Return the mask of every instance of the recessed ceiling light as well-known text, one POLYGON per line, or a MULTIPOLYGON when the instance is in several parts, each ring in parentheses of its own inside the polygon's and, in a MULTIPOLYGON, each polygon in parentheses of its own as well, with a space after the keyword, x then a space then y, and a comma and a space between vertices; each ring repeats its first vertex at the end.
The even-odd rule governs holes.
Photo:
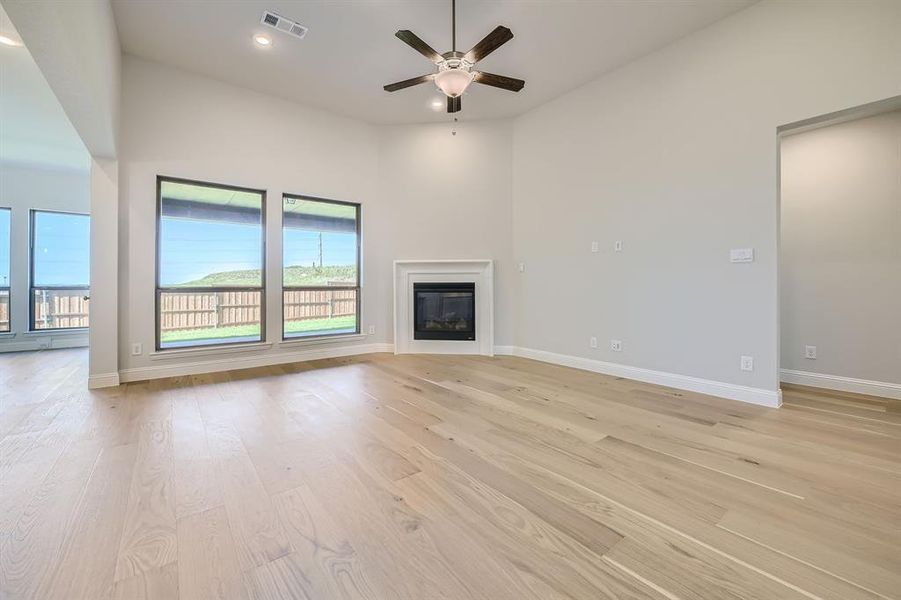
POLYGON ((255 43, 259 46, 264 47, 269 47, 272 43, 271 39, 264 35, 254 35, 253 39, 255 43))
POLYGON ((0 35, 0 44, 8 46, 15 47, 22 46, 22 43, 12 38, 8 37, 4 35, 0 35))

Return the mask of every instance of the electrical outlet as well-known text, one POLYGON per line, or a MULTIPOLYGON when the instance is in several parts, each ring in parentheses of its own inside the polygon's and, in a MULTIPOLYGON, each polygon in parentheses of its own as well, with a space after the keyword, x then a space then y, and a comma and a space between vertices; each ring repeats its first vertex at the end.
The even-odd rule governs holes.
POLYGON ((618 240, 614 242, 614 251, 617 252, 622 252, 623 250, 623 242, 622 240, 618 240))
POLYGON ((816 346, 807 345, 805 348, 805 359, 817 359, 817 350, 816 346))
POLYGON ((610 342, 610 347, 612 351, 614 351, 618 352, 622 351, 622 341, 620 340, 611 339, 610 342))
POLYGON ((597 348, 598 346, 598 342, 597 337, 592 336, 590 339, 589 344, 591 348, 597 348))
POLYGON ((593 253, 597 253, 599 250, 599 242, 595 241, 592 241, 590 246, 592 254, 593 253))
POLYGON ((138 342, 136 343, 132 343, 131 354, 133 356, 137 356, 141 355, 143 351, 142 347, 142 343, 138 342))
POLYGON ((519 262, 521 263, 518 263, 518 269, 520 273, 524 272, 525 270, 525 265, 523 262, 519 262))
POLYGON ((370 335, 374 335, 376 331, 376 329, 374 325, 370 325, 368 328, 368 334, 370 335))
POLYGON ((753 365, 754 361, 753 357, 749 356, 741 356, 740 367, 742 371, 753 371, 753 365))

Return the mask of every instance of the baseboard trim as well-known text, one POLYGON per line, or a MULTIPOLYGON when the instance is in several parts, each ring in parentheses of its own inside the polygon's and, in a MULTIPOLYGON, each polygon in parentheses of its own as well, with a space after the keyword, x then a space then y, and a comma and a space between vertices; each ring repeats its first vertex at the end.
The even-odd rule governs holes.
POLYGON ((118 372, 114 372, 110 373, 106 373, 90 375, 88 379, 88 389, 96 389, 108 387, 114 387, 120 385, 120 377, 118 372))
POLYGON ((173 363, 119 370, 119 378, 121 382, 129 382, 223 371, 228 370, 267 366, 312 360, 381 352, 393 352, 393 343, 374 343, 312 348, 300 351, 260 354, 251 356, 241 356, 211 360, 173 363))
POLYGON ((8 339, 0 340, 0 353, 5 352, 33 351, 83 347, 89 346, 88 333, 80 333, 77 335, 59 335, 47 333, 46 335, 12 336, 8 339))
MULTIPOLYGON (((644 382, 770 407, 780 407, 782 402, 781 392, 732 384, 682 375, 515 346, 494 346, 494 354, 499 355, 511 355, 644 382)), ((120 370, 118 374, 103 374, 91 376, 88 387, 105 387, 122 383, 246 368, 251 368, 311 360, 383 352, 394 352, 394 346, 390 343, 371 343, 306 349, 302 351, 223 358, 213 360, 182 362, 120 370)))
POLYGON ((514 346, 511 351, 513 355, 583 370, 621 377, 678 389, 775 408, 781 407, 782 402, 782 394, 780 390, 769 390, 659 371, 538 350, 514 346))
POLYGON ((901 384, 859 379, 847 377, 786 369, 781 369, 781 382, 870 395, 901 400, 901 384))

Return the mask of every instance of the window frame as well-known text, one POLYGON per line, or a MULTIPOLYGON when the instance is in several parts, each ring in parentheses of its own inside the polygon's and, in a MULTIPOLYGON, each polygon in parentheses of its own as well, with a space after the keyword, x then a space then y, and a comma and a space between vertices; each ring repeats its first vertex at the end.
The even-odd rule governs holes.
POLYGON ((8 280, 4 286, 0 281, 0 294, 5 290, 7 297, 7 329, 0 329, 0 334, 8 334, 12 332, 12 296, 11 292, 12 274, 12 207, 0 206, 0 212, 5 211, 9 212, 9 222, 10 226, 9 235, 9 247, 7 248, 9 261, 8 269, 9 273, 8 280))
POLYGON ((281 340, 285 342, 296 342, 351 335, 360 335, 362 324, 362 315, 361 311, 362 303, 362 264, 361 257, 362 235, 362 203, 337 200, 299 194, 283 193, 281 204, 281 218, 282 250, 280 276, 281 280, 281 340), (287 198, 354 207, 356 215, 356 281, 354 286, 286 286, 284 282, 285 267, 284 254, 285 227, 284 222, 284 205, 287 198), (355 330, 351 334, 346 331, 331 333, 323 333, 312 335, 286 335, 284 314, 285 308, 285 291, 347 291, 355 290, 355 330))
MULTIPOLYGON (((91 217, 91 214, 74 211, 67 211, 48 209, 37 209, 31 208, 29 212, 29 283, 28 292, 29 332, 40 333, 66 331, 87 331, 90 327, 90 316, 88 327, 74 327, 36 328, 34 294, 35 290, 82 290, 88 292, 84 296, 90 302, 90 281, 87 286, 79 285, 69 285, 35 286, 35 258, 34 254, 36 237, 35 236, 35 222, 37 213, 47 213, 91 217)), ((90 263, 89 265, 89 278, 90 276, 90 263)))
POLYGON ((156 352, 165 352, 175 350, 201 349, 262 343, 266 341, 266 267, 267 231, 266 212, 267 190, 251 188, 220 183, 161 175, 157 175, 156 180, 155 254, 155 280, 154 309, 155 317, 154 346, 156 352), (237 286, 203 287, 160 287, 161 250, 161 226, 162 184, 165 182, 202 186, 226 190, 261 194, 261 282, 259 287, 237 286), (161 347, 161 298, 164 293, 256 292, 260 292, 260 339, 245 341, 225 341, 213 343, 195 344, 172 347, 161 347))

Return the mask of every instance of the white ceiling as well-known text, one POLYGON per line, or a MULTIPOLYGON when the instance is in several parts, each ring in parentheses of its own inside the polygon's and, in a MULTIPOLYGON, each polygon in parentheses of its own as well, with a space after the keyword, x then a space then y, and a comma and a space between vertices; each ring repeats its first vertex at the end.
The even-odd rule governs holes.
MULTIPOLYGON (((393 36, 398 29, 410 29, 440 53, 450 49, 450 0, 202 0, 112 0, 123 51, 240 85, 374 123, 417 123, 447 119, 446 113, 433 111, 430 101, 442 98, 431 83, 388 94, 381 89, 383 85, 434 71, 430 62, 393 36), (270 10, 310 28, 303 41, 259 25, 263 10, 270 10), (266 32, 274 40, 271 48, 259 50, 251 40, 255 32, 266 32)), ((511 27, 515 37, 478 65, 485 71, 525 79, 527 85, 519 94, 474 84, 463 98, 462 119, 498 118, 516 116, 626 63, 752 4, 756 0, 457 0, 457 50, 467 50, 499 24, 511 27)))
MULTIPOLYGON (((0 44, 0 161, 34 164, 46 167, 88 169, 90 156, 80 138, 29 52, 25 46, 12 47, 0 44)), ((0 7, 0 31, 3 35, 21 41, 20 37, 2 7, 0 7)))

